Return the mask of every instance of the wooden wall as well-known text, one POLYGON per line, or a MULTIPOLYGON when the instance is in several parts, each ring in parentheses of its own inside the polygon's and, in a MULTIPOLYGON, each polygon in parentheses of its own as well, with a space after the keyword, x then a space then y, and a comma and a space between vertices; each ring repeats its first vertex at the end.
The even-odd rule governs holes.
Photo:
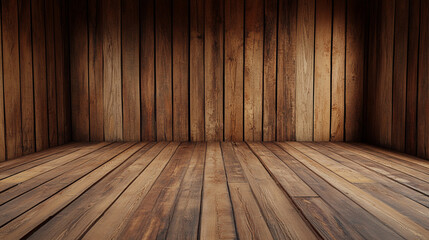
POLYGON ((0 161, 15 158, 30 153, 69 142, 71 129, 70 118, 70 103, 68 49, 67 45, 68 33, 64 5, 64 1, 46 0, 1 0, 0 61, 0 161))
POLYGON ((429 27, 429 0, 379 0, 370 2, 371 11, 369 21, 368 70, 367 100, 368 104, 366 118, 367 126, 366 137, 369 142, 429 159, 429 27))
POLYGON ((365 2, 358 0, 156 0, 76 0, 70 2, 71 93, 72 99, 72 135, 74 140, 82 141, 145 140, 246 140, 255 141, 290 140, 357 141, 361 139, 363 126, 365 19, 365 2))

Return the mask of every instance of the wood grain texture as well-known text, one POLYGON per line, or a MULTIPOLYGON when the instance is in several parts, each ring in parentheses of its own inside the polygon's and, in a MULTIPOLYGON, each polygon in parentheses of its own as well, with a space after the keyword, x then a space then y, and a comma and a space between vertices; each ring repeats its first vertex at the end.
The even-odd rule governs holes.
POLYGON ((417 134, 417 87, 418 82, 419 40, 420 18, 420 0, 411 0, 409 3, 409 27, 407 59, 407 65, 406 110, 406 122, 405 124, 406 128, 405 151, 410 154, 416 154, 417 134))
POLYGON ((314 100, 313 95, 314 88, 313 84, 314 80, 314 30, 315 8, 315 0, 305 0, 303 1, 298 1, 297 24, 297 46, 296 69, 296 140, 301 141, 313 141, 313 104, 314 100))
POLYGON ((104 141, 104 106, 103 83, 103 51, 102 12, 102 1, 98 0, 88 0, 88 46, 89 50, 88 54, 89 64, 88 68, 89 74, 88 78, 89 84, 89 98, 90 136, 90 141, 104 141))
POLYGON ((140 79, 141 91, 140 95, 141 103, 141 140, 155 141, 156 137, 155 94, 155 52, 154 45, 155 47, 154 10, 154 1, 140 1, 140 29, 141 33, 140 38, 140 79))
POLYGON ((205 32, 204 41, 204 59, 205 99, 205 141, 223 140, 223 73, 224 75, 223 66, 224 58, 223 54, 224 50, 224 0, 217 1, 215 0, 207 0, 205 3, 205 13, 204 28, 205 32))
POLYGON ((177 0, 173 1, 172 32, 172 46, 173 50, 172 61, 173 73, 172 77, 173 85, 173 139, 176 141, 189 141, 189 92, 188 94, 189 88, 189 0, 177 0))
POLYGON ((314 55, 315 60, 314 73, 314 141, 329 141, 330 137, 331 114, 330 103, 331 98, 328 98, 331 92, 331 64, 332 42, 332 0, 316 0, 315 29, 315 51, 314 55))
POLYGON ((429 159, 429 93, 429 69, 425 66, 429 66, 429 30, 425 27, 429 22, 429 2, 426 0, 421 0, 420 29, 419 62, 419 70, 418 77, 419 75, 418 86, 418 91, 417 134, 417 156, 422 157, 429 159))
POLYGON ((107 0, 103 2, 102 24, 103 22, 103 74, 104 118, 104 136, 106 141, 123 140, 123 109, 122 105, 121 62, 121 4, 121 0, 107 0))
POLYGON ((7 158, 14 158, 22 155, 21 111, 20 86, 19 48, 18 9, 17 1, 2 1, 2 25, 3 63, 4 95, 6 144, 7 152, 7 158))
POLYGON ((35 140, 34 117, 34 105, 33 82, 33 68, 32 45, 31 18, 31 1, 27 1, 19 0, 18 5, 19 37, 19 52, 20 56, 19 59, 21 91, 22 128, 22 151, 24 155, 35 151, 35 140))
POLYGON ((172 17, 171 13, 172 9, 172 2, 168 0, 155 1, 155 42, 156 66, 155 64, 156 72, 156 122, 157 140, 161 141, 165 140, 169 141, 173 140, 173 129, 172 94, 172 43, 171 45, 172 37, 172 17))
POLYGON ((204 51, 205 33, 205 0, 190 0, 190 73, 189 71, 190 79, 190 137, 191 141, 204 141, 205 137, 205 66, 204 57, 205 49, 204 51))
POLYGON ((252 0, 250 1, 246 1, 245 8, 245 55, 244 63, 245 67, 244 72, 244 139, 247 141, 261 141, 262 137, 263 85, 263 61, 264 17, 264 0, 252 0))
POLYGON ((277 141, 284 141, 289 140, 291 141, 296 140, 297 102, 297 68, 297 49, 298 45, 297 30, 297 0, 279 0, 278 7, 278 45, 277 56, 278 60, 277 65, 277 123, 277 141))
POLYGON ((393 80, 392 87, 393 88, 392 103, 393 107, 392 112, 392 134, 391 136, 392 148, 399 151, 405 151, 406 111, 406 99, 407 77, 407 64, 408 38, 409 0, 397 0, 395 4, 396 5, 395 9, 394 52, 393 80))
POLYGON ((46 47, 46 70, 47 92, 47 103, 48 101, 47 109, 48 115, 49 137, 49 147, 58 146, 58 137, 57 102, 57 95, 56 76, 55 72, 56 64, 54 43, 55 41, 54 34, 54 13, 53 8, 54 0, 45 0, 45 45, 51 47, 46 47))
POLYGON ((243 123, 244 109, 243 100, 244 74, 243 70, 244 64, 244 12, 244 1, 240 0, 226 0, 225 3, 225 71, 225 80, 225 98, 224 109, 225 113, 224 120, 224 137, 226 141, 239 141, 243 140, 243 123))
MULTIPOLYGON (((4 162, 7 158, 6 150, 5 135, 5 122, 4 113, 5 115, 4 106, 4 88, 3 67, 3 59, 4 58, 0 57, 0 162, 4 162)), ((2 36, 2 24, 0 24, 0 55, 1 57, 3 53, 2 36)), ((2 16, 2 11, 0 11, 0 20, 2 16)))
POLYGON ((122 84, 118 84, 122 86, 122 95, 123 123, 123 135, 122 140, 129 141, 138 141, 141 139, 140 135, 141 131, 140 128, 141 124, 140 117, 140 84, 139 80, 140 74, 139 55, 140 42, 139 25, 140 21, 139 16, 139 0, 129 0, 127 1, 122 1, 121 10, 121 41, 122 46, 120 50, 122 54, 122 84))
MULTIPOLYGON (((365 13, 364 9, 365 5, 364 2, 353 0, 347 3, 347 21, 346 52, 346 93, 345 103, 346 107, 345 120, 345 141, 359 141, 361 138, 363 115, 363 93, 364 71, 364 51, 361 50, 364 49, 365 30, 362 21, 362 17, 365 13)), ((388 114, 386 111, 385 115, 386 119, 388 114)), ((389 35, 387 38, 392 39, 389 35)), ((385 79, 389 79, 388 75, 385 79)), ((389 70, 386 70, 387 75, 389 70)), ((386 62, 386 66, 389 66, 386 62)))
POLYGON ((88 77, 88 45, 87 26, 87 9, 85 0, 69 1, 70 15, 69 13, 70 21, 70 54, 70 71, 71 93, 71 104, 72 126, 72 139, 76 141, 89 141, 89 100, 88 77))
POLYGON ((276 108, 277 76, 277 33, 278 19, 277 8, 278 5, 277 0, 266 0, 264 4, 264 53, 263 60, 264 64, 263 75, 264 73, 263 80, 263 129, 262 129, 264 141, 272 141, 276 139, 276 123, 277 119, 276 108))
POLYGON ((331 123, 330 130, 331 128, 330 139, 332 141, 344 141, 344 120, 345 112, 344 108, 345 104, 345 79, 346 39, 346 0, 334 0, 333 5, 332 39, 332 65, 331 96, 331 123))

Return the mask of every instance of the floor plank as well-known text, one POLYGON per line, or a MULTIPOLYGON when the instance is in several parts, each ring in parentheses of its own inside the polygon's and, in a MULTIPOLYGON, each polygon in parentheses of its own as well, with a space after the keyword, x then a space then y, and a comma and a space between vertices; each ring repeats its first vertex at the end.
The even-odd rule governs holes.
POLYGON ((21 157, 8 164, 0 163, 0 232, 0 239, 119 239, 326 239, 425 239, 429 234, 429 191, 425 160, 358 143, 302 142, 198 142, 135 142, 113 143, 97 143, 74 143, 21 157))

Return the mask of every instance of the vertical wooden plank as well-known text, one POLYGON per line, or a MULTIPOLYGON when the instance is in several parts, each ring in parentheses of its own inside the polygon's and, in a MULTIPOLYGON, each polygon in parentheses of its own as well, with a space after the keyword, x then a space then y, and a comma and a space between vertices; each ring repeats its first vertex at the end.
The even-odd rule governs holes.
POLYGON ((332 48, 331 44, 332 24, 332 0, 316 0, 315 29, 315 48, 314 93, 314 141, 329 141, 330 137, 330 108, 331 76, 331 52, 332 48))
POLYGON ((392 147, 396 150, 401 151, 405 151, 406 111, 406 97, 407 75, 407 64, 408 24, 409 2, 408 0, 396 0, 395 14, 394 45, 393 90, 392 129, 392 147))
POLYGON ((205 79, 205 141, 223 140, 223 65, 224 39, 223 35, 224 13, 224 0, 206 0, 205 7, 205 43, 204 47, 205 79))
POLYGON ((47 83, 48 105, 49 146, 50 147, 58 146, 57 106, 57 92, 56 83, 55 68, 56 66, 54 42, 54 31, 53 0, 45 0, 45 16, 46 50, 46 57, 47 83))
POLYGON ((88 32, 89 36, 88 40, 89 58, 89 74, 88 78, 89 84, 89 112, 90 124, 89 122, 90 130, 90 141, 104 141, 104 123, 103 119, 104 115, 103 78, 103 43, 102 20, 102 0, 88 0, 88 32))
MULTIPOLYGON (((377 52, 377 67, 376 110, 375 108, 376 120, 378 125, 376 130, 378 134, 376 140, 378 144, 386 147, 390 147, 391 143, 392 111, 392 92, 393 58, 394 19, 394 12, 395 6, 394 2, 387 0, 382 0, 380 3, 380 11, 377 34, 379 34, 377 52)), ((349 33, 349 29, 357 29, 353 27, 359 25, 360 16, 356 15, 349 17, 348 18, 351 22, 354 16, 355 24, 347 23, 348 28, 347 33, 349 33)), ((346 131, 349 123, 358 122, 356 121, 347 110, 346 117, 346 131)), ((356 13, 356 8, 360 6, 348 4, 349 8, 348 12, 352 13, 356 13)), ((350 77, 346 77, 347 81, 347 89, 354 89, 349 84, 350 77)), ((350 46, 348 41, 347 46, 347 50, 358 47, 352 45, 350 46)), ((346 106, 357 106, 354 104, 350 104, 346 99, 346 106)), ((347 40, 352 39, 358 39, 355 37, 351 37, 347 36, 347 40)), ((357 100, 353 95, 346 98, 352 100, 352 97, 357 100)), ((346 132, 346 140, 351 140, 348 135, 346 132)), ((346 63, 351 61, 347 58, 346 63)), ((352 107, 345 107, 348 110, 352 107)), ((346 95, 350 95, 348 90, 346 95)), ((358 4, 359 0, 354 2, 358 4)))
POLYGON ((19 50, 20 72, 21 94, 22 124, 22 148, 23 154, 28 154, 35 151, 34 120, 34 107, 33 84, 33 63, 32 54, 31 21, 31 14, 30 1, 20 0, 18 2, 19 33, 19 50))
POLYGON ((21 102, 20 95, 19 62, 19 50, 18 27, 18 10, 17 1, 2 1, 2 7, 3 55, 3 66, 5 113, 5 121, 7 157, 9 159, 15 158, 22 155, 22 143, 21 120, 21 102))
POLYGON ((277 8, 278 0, 265 0, 264 13, 264 52, 263 59, 264 65, 263 74, 264 72, 263 81, 264 88, 263 92, 263 141, 274 141, 276 138, 276 92, 277 50, 277 8))
POLYGON ((102 20, 103 24, 103 75, 104 115, 104 133, 106 141, 114 141, 123 140, 122 114, 121 71, 121 1, 119 0, 107 0, 103 2, 103 16, 102 20))
POLYGON ((296 100, 297 62, 297 0, 279 0, 278 7, 278 43, 277 84, 277 141, 292 141, 296 140, 296 100))
POLYGON ((224 106, 225 110, 224 133, 224 137, 226 141, 243 141, 243 88, 244 74, 243 70, 244 38, 244 0, 226 0, 225 3, 225 89, 225 102, 224 106))
POLYGON ((331 126, 330 141, 344 141, 344 106, 345 98, 344 100, 345 77, 345 54, 346 48, 345 44, 346 28, 346 0, 334 0, 333 5, 332 50, 332 64, 331 109, 331 126))
POLYGON ((189 71, 189 0, 173 0, 173 37, 172 35, 173 42, 173 118, 173 135, 175 141, 189 141, 189 111, 188 103, 189 71))
POLYGON ((69 2, 70 20, 70 71, 71 93, 71 105, 72 127, 72 139, 76 141, 89 141, 89 117, 88 76, 88 59, 87 10, 87 2, 84 0, 77 0, 69 2))
POLYGON ((361 140, 363 119, 363 92, 364 70, 364 61, 365 31, 364 27, 365 19, 364 21, 365 12, 364 10, 365 2, 358 0, 352 0, 347 2, 347 15, 346 58, 346 97, 345 102, 346 106, 345 131, 345 141, 357 141, 361 140))
POLYGON ((428 27, 429 21, 429 0, 422 0, 421 3, 420 28, 420 38, 419 61, 419 71, 418 78, 419 76, 418 89, 418 101, 417 132, 417 156, 425 158, 429 158, 429 67, 429 31, 428 27))
POLYGON ((156 65, 156 117, 157 141, 169 141, 173 140, 172 121, 172 51, 171 46, 172 35, 171 22, 172 4, 171 0, 156 0, 155 13, 155 27, 156 65))
POLYGON ((122 1, 122 50, 122 86, 123 94, 122 98, 123 102, 123 141, 139 141, 141 132, 140 127, 140 105, 139 60, 140 35, 139 30, 139 0, 128 0, 126 1, 122 1))
POLYGON ((419 36, 420 8, 420 0, 410 0, 409 5, 410 10, 409 15, 409 25, 408 48, 407 55, 408 59, 407 63, 407 88, 406 111, 406 152, 410 154, 416 154, 417 118, 417 95, 418 73, 419 40, 419 36))
POLYGON ((314 0, 305 0, 301 1, 298 1, 297 30, 297 41, 296 74, 296 140, 301 141, 313 141, 313 104, 314 98, 313 94, 314 88, 313 84, 314 70, 314 28, 315 6, 314 0))
POLYGON ((204 77, 204 30, 204 15, 205 9, 204 4, 205 0, 190 0, 190 74, 190 135, 191 141, 204 141, 205 133, 205 123, 204 119, 205 115, 204 98, 205 94, 204 77))
MULTIPOLYGON (((5 122, 4 113, 5 115, 4 108, 4 94, 3 73, 3 56, 2 45, 3 47, 2 40, 2 24, 0 24, 0 162, 7 160, 6 155, 5 132, 5 122)), ((0 22, 2 18, 2 12, 0 9, 0 22)))
POLYGON ((141 139, 145 141, 156 141, 155 102, 155 56, 154 49, 155 45, 154 18, 154 1, 140 1, 141 12, 140 16, 141 24, 141 31, 140 64, 141 98, 141 139))
POLYGON ((247 0, 245 6, 245 62, 244 85, 244 137, 246 141, 262 141, 262 118, 263 86, 263 61, 264 17, 264 0, 247 0))

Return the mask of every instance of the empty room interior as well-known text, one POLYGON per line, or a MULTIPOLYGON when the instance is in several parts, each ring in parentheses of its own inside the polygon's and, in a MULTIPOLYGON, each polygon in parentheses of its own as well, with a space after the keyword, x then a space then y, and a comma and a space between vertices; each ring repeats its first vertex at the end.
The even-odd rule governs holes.
POLYGON ((0 239, 301 239, 429 239, 429 0, 0 0, 0 239))

